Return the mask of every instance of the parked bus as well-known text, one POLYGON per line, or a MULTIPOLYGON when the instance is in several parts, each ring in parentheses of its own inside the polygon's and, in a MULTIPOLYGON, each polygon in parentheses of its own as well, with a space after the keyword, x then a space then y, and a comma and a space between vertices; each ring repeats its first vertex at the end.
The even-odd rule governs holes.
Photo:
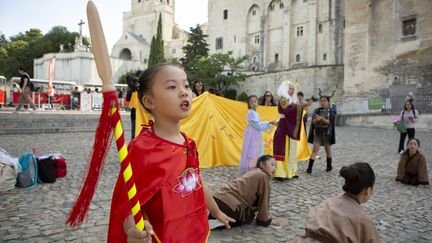
MULTIPOLYGON (((60 109, 65 109, 70 107, 71 99, 70 95, 73 89, 77 86, 76 82, 64 81, 53 80, 52 85, 55 86, 54 104, 58 104, 60 107, 60 109)), ((48 89, 48 85, 49 81, 42 79, 30 79, 34 85, 35 91, 30 94, 34 102, 39 108, 45 104, 49 104, 48 89)), ((16 87, 19 87, 20 77, 13 77, 10 82, 10 86, 14 89, 11 96, 11 100, 13 105, 18 105, 20 93, 18 91, 16 87)))

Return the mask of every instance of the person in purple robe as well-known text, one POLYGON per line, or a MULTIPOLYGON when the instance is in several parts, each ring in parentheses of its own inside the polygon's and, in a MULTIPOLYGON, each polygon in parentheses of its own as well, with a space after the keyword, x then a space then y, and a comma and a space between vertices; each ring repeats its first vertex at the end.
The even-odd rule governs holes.
POLYGON ((247 103, 249 110, 247 115, 248 125, 245 129, 244 134, 244 139, 240 163, 240 175, 243 175, 251 169, 256 167, 256 162, 258 158, 264 154, 264 149, 262 132, 266 131, 271 129, 272 125, 276 125, 278 123, 275 121, 268 122, 266 121, 261 121, 259 115, 256 111, 258 104, 258 99, 256 95, 252 95, 248 97, 247 103))
POLYGON ((275 132, 273 142, 273 156, 276 161, 276 170, 274 176, 277 179, 281 181, 285 179, 294 178, 298 178, 297 171, 297 143, 300 139, 300 135, 303 121, 303 108, 307 107, 311 104, 311 100, 303 104, 299 104, 294 86, 294 84, 290 81, 283 81, 278 89, 278 94, 280 98, 278 105, 278 111, 280 115, 280 119, 278 123, 278 126, 275 132))

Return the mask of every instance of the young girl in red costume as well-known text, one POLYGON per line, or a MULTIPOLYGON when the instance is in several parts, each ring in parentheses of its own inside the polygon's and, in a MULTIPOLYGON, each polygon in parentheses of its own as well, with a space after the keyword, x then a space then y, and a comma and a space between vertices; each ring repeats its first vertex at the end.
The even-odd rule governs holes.
POLYGON ((128 149, 138 195, 145 220, 145 231, 136 231, 122 175, 120 174, 113 193, 108 236, 108 242, 150 242, 150 238, 154 242, 206 242, 209 235, 208 216, 207 207, 213 216, 229 228, 229 222, 236 222, 220 211, 212 196, 210 191, 200 175, 198 154, 195 142, 180 131, 180 120, 185 118, 190 114, 192 94, 185 72, 177 66, 169 64, 157 64, 144 71, 139 78, 139 87, 138 94, 141 105, 153 115, 155 121, 142 129, 141 133, 130 143, 128 149))

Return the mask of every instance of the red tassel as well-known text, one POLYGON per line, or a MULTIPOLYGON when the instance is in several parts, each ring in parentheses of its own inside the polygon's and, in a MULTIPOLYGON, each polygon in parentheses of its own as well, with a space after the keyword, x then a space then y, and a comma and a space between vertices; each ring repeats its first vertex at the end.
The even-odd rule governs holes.
POLYGON ((113 125, 111 121, 112 117, 110 113, 113 106, 118 108, 117 97, 114 91, 102 94, 104 98, 102 112, 95 135, 95 138, 92 151, 86 163, 86 172, 84 175, 85 180, 82 189, 71 210, 67 219, 66 224, 73 227, 79 226, 84 220, 86 216, 100 177, 102 171, 106 156, 109 150, 110 145, 112 141, 113 129, 113 125))

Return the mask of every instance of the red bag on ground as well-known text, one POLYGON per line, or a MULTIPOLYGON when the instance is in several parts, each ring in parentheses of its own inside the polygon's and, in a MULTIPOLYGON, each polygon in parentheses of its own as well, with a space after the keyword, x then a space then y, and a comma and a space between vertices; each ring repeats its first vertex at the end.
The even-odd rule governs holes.
POLYGON ((66 165, 64 157, 58 153, 56 154, 49 154, 38 157, 38 160, 49 160, 52 164, 54 168, 55 172, 55 177, 58 178, 65 177, 67 173, 66 165))
POLYGON ((49 157, 51 158, 55 169, 56 177, 57 178, 65 177, 67 173, 67 169, 64 157, 60 156, 53 156, 49 157))

